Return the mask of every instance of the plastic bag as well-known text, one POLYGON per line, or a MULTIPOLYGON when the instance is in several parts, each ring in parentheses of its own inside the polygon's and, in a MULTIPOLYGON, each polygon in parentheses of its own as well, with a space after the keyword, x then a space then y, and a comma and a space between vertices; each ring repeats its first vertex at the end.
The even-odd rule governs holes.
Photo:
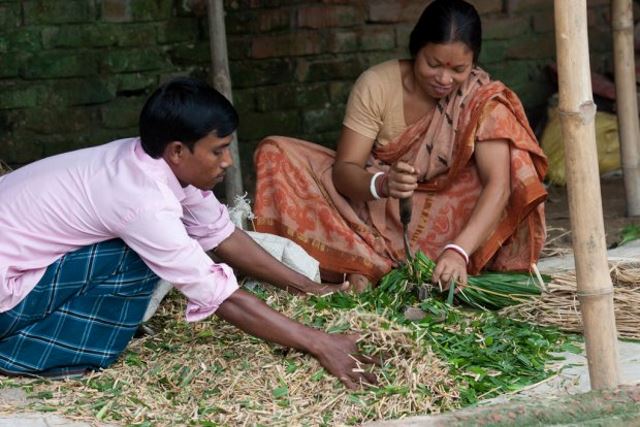
MULTIPOLYGON (((599 171, 600 175, 620 169, 621 165, 617 116, 606 112, 597 112, 595 117, 596 137, 599 171)), ((549 120, 541 138, 541 146, 548 158, 549 167, 546 179, 551 183, 559 185, 566 185, 564 157, 564 147, 562 139, 562 134, 557 105, 551 105, 548 109, 549 120)), ((558 104, 552 101, 553 104, 558 104)))

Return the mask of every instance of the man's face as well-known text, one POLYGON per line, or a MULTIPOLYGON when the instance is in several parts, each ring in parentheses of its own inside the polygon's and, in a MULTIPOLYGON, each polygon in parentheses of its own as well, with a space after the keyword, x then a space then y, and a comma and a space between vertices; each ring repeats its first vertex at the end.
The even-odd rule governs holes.
POLYGON ((232 135, 220 139, 213 133, 195 142, 192 152, 186 145, 179 142, 173 142, 168 146, 164 156, 182 186, 192 185, 202 190, 211 190, 214 186, 223 181, 226 169, 232 166, 233 162, 229 148, 232 139, 232 135))

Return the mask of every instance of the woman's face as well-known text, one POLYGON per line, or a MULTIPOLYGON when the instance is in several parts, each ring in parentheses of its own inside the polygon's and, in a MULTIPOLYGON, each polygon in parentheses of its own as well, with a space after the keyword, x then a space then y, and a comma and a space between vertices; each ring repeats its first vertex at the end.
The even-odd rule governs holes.
POLYGON ((420 50, 416 56, 414 63, 414 74, 418 87, 428 95, 435 99, 439 99, 444 97, 451 93, 456 87, 460 85, 468 78, 473 66, 473 52, 467 45, 462 42, 458 42, 445 43, 441 44, 429 43, 420 50))

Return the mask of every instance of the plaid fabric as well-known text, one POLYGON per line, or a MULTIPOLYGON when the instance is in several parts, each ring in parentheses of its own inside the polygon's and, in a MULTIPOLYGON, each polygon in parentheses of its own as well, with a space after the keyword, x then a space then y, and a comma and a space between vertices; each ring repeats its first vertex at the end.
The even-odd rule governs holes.
POLYGON ((8 312, 0 313, 0 371, 7 374, 50 376, 63 376, 110 366, 126 347, 141 322, 158 278, 142 261, 138 255, 130 249, 120 240, 115 239, 89 246, 67 254, 48 267, 44 276, 21 303, 8 312))

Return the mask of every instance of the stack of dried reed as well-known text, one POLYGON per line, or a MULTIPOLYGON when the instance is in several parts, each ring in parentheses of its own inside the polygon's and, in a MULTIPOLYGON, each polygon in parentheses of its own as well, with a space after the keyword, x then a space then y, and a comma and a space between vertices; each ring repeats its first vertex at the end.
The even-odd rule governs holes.
MULTIPOLYGON (((554 326, 564 331, 581 333, 583 328, 579 301, 576 294, 577 289, 575 272, 556 273, 541 296, 525 303, 503 309, 500 314, 545 326, 554 326)), ((617 329, 620 337, 632 339, 640 339, 640 262, 635 260, 610 262, 610 273, 614 288, 614 305, 617 329)))
POLYGON ((541 258, 560 256, 564 256, 573 253, 571 238, 571 231, 561 227, 554 227, 548 226, 546 230, 547 232, 547 237, 541 254, 541 258))

